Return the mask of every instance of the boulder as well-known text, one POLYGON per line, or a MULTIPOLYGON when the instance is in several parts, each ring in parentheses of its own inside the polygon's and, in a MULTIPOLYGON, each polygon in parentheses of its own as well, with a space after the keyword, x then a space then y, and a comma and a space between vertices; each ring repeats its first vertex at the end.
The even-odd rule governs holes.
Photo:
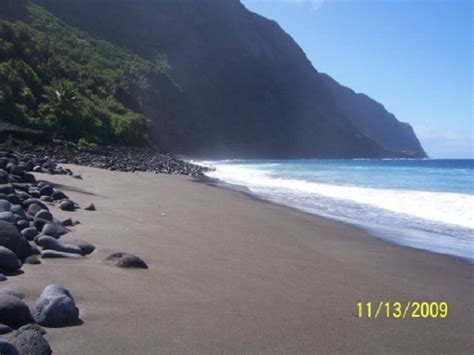
POLYGON ((62 221, 61 222, 62 225, 66 227, 71 226, 73 226, 74 225, 73 220, 69 217, 67 218, 62 221))
POLYGON ((74 202, 73 202, 69 200, 65 200, 61 202, 58 207, 62 210, 65 211, 73 211, 75 210, 75 206, 74 202))
POLYGON ((39 191, 40 195, 43 196, 50 196, 54 193, 54 189, 50 186, 48 185, 44 185, 46 186, 41 187, 39 191))
POLYGON ((36 183, 36 179, 34 175, 30 173, 25 173, 23 176, 23 181, 26 183, 36 183))
POLYGON ((11 185, 18 191, 16 192, 20 191, 27 192, 29 189, 30 187, 31 186, 25 183, 15 183, 11 185))
POLYGON ((0 212, 0 220, 6 221, 6 222, 10 223, 14 223, 14 217, 13 213, 9 212, 0 212))
POLYGON ((96 209, 94 204, 92 203, 87 204, 84 208, 84 210, 91 211, 95 211, 96 209))
POLYGON ((119 252, 111 255, 104 260, 108 262, 113 262, 115 266, 126 268, 135 268, 148 269, 147 265, 142 259, 135 255, 128 253, 123 252, 119 252))
POLYGON ((42 246, 44 250, 55 250, 57 251, 82 255, 82 251, 80 247, 73 245, 64 244, 59 241, 56 239, 50 236, 45 235, 40 237, 36 240, 36 241, 38 245, 42 246))
POLYGON ((21 267, 21 263, 15 253, 14 253, 9 249, 2 246, 0 246, 0 270, 2 270, 8 273, 13 273, 17 271, 21 267))
POLYGON ((0 212, 6 212, 11 210, 11 203, 5 199, 0 199, 0 212))
POLYGON ((22 202, 20 198, 14 193, 10 194, 8 194, 7 197, 8 201, 13 204, 17 205, 21 203, 22 202))
POLYGON ((68 199, 67 195, 63 192, 59 190, 55 190, 51 195, 51 198, 52 196, 53 200, 57 200, 68 199))
POLYGON ((9 249, 15 253, 19 259, 23 259, 30 255, 31 247, 28 242, 19 232, 17 228, 13 225, 7 222, 0 220, 0 245, 9 249))
POLYGON ((22 219, 17 222, 16 223, 17 226, 20 231, 24 231, 22 230, 29 228, 30 226, 29 222, 25 220, 22 219))
POLYGON ((71 240, 73 241, 68 241, 68 245, 71 245, 76 246, 80 248, 82 252, 82 255, 88 255, 92 253, 95 249, 95 246, 85 241, 81 240, 71 240))
POLYGON ((49 344, 46 340, 43 335, 43 331, 35 327, 26 326, 19 329, 16 333, 13 339, 12 343, 18 350, 21 355, 25 354, 32 355, 48 355, 52 354, 52 350, 49 344))
POLYGON ((2 273, 0 273, 0 283, 2 281, 6 281, 7 279, 7 277, 2 273))
POLYGON ((50 221, 53 221, 53 216, 50 211, 44 210, 40 210, 33 216, 36 218, 42 219, 50 221))
MULTIPOLYGON (((41 209, 49 210, 49 208, 40 200, 36 198, 29 198, 25 200, 22 202, 24 208, 28 209, 28 207, 32 204, 36 204, 40 206, 40 210, 41 209)), ((30 212, 30 214, 34 216, 34 214, 31 214, 30 212)))
MULTIPOLYGON (((4 324, 0 324, 0 335, 7 334, 11 332, 12 330, 12 328, 4 324)), ((1 349, 0 350, 0 354, 2 354, 1 349)))
POLYGON ((33 321, 30 311, 28 307, 23 300, 19 298, 9 294, 4 293, 0 293, 0 323, 5 324, 15 329, 20 327, 33 321))
POLYGON ((21 231, 22 236, 27 240, 30 241, 34 240, 34 239, 39 233, 39 232, 36 228, 32 227, 28 227, 30 228, 26 228, 21 231))
POLYGON ((27 213, 32 216, 35 216, 39 211, 43 210, 41 206, 40 205, 36 203, 33 203, 28 206, 27 213))
POLYGON ((72 296, 69 291, 60 285, 48 285, 41 294, 34 307, 33 314, 34 318, 38 324, 50 327, 58 327, 77 324, 79 323, 79 311, 72 296))
POLYGON ((2 338, 0 338, 0 354, 3 355, 20 355, 16 347, 4 339, 2 338))
POLYGON ((13 193, 15 193, 15 190, 12 184, 0 184, 0 193, 6 194, 7 195, 13 193))
POLYGON ((46 223, 42 229, 42 234, 50 236, 56 238, 58 238, 65 234, 69 232, 69 230, 59 223, 46 223))
POLYGON ((46 224, 50 223, 52 222, 44 219, 38 218, 34 218, 33 224, 36 229, 40 231, 43 229, 46 224))

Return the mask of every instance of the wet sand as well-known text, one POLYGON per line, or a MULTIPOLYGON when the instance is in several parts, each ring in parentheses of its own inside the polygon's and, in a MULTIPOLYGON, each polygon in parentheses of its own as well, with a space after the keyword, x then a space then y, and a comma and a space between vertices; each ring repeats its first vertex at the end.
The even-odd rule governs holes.
POLYGON ((353 227, 251 199, 242 193, 214 187, 184 177, 113 172, 78 166, 67 166, 84 177, 82 181, 65 176, 35 175, 56 184, 81 206, 93 201, 98 211, 65 212, 52 208, 54 216, 77 218, 82 222, 61 240, 80 238, 90 242, 98 249, 84 260, 47 259, 40 265, 24 265, 24 274, 9 278, 2 286, 24 291, 27 303, 32 306, 46 284, 61 283, 74 295, 84 323, 80 326, 48 330, 47 338, 55 354, 157 354, 210 353, 214 354, 360 353, 472 353, 474 349, 474 300, 473 266, 458 259, 393 245, 372 237, 353 227), (369 319, 356 317, 356 302, 361 301, 448 301, 450 309, 447 319, 369 319), (103 258, 116 251, 131 252, 143 258, 149 265, 149 270, 120 269, 104 263, 103 258))

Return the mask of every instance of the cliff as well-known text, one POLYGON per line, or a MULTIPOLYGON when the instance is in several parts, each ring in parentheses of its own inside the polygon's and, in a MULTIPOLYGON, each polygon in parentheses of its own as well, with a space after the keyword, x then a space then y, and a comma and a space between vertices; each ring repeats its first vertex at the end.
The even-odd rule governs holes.
POLYGON ((315 69, 297 43, 274 22, 249 11, 238 0, 133 0, 34 0, 68 24, 125 49, 152 63, 159 54, 164 54, 171 67, 169 74, 181 89, 179 96, 170 91, 158 110, 153 100, 142 100, 141 112, 151 119, 150 138, 164 150, 177 153, 215 157, 311 157, 332 158, 425 156, 414 134, 407 134, 409 128, 388 114, 381 112, 371 100, 362 100, 337 87, 315 69), (386 129, 391 134, 382 134, 383 127, 390 124, 386 129))

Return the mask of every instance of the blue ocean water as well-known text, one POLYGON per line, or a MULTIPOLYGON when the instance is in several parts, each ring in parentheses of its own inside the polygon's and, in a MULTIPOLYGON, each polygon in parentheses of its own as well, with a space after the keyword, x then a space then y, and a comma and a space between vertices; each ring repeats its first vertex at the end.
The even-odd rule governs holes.
POLYGON ((231 160, 194 162, 199 164, 216 168, 207 175, 229 184, 246 187, 250 192, 263 199, 314 214, 332 218, 362 227, 375 236, 389 240, 395 243, 439 253, 462 257, 474 263, 474 160, 325 160, 307 159, 305 160, 231 160))

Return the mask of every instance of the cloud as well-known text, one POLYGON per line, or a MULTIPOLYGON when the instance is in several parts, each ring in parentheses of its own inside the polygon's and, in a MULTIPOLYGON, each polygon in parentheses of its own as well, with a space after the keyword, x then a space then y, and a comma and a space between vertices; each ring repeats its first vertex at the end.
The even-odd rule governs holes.
POLYGON ((316 11, 320 9, 321 7, 327 0, 284 0, 284 2, 291 3, 299 5, 301 4, 305 4, 310 5, 310 6, 313 11, 316 11))

